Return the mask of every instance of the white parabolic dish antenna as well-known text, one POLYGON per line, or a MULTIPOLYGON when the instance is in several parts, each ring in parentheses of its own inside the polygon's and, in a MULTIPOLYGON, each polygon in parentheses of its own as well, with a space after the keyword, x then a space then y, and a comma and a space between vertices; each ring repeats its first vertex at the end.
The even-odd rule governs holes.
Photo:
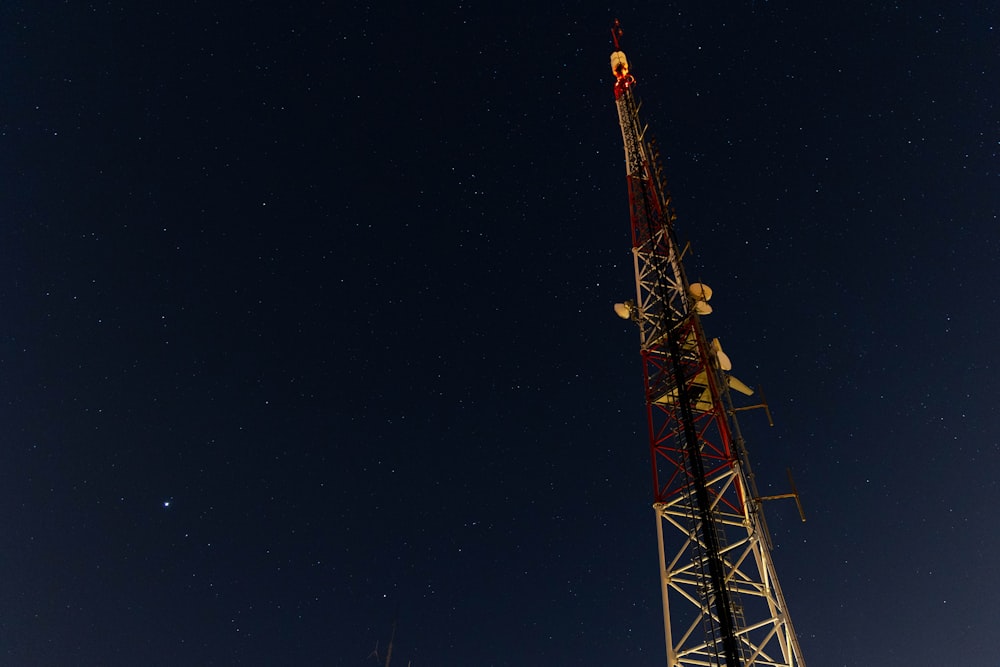
POLYGON ((711 346, 715 354, 720 369, 724 371, 728 371, 732 369, 732 363, 729 357, 723 352, 719 338, 714 338, 711 343, 711 346))
POLYGON ((713 311, 712 307, 706 302, 711 299, 713 293, 710 287, 701 283, 692 283, 688 289, 688 294, 694 302, 693 309, 700 315, 708 315, 713 311))
POLYGON ((712 298, 713 292, 709 286, 701 283, 693 283, 689 285, 689 294, 694 300, 707 302, 712 298))

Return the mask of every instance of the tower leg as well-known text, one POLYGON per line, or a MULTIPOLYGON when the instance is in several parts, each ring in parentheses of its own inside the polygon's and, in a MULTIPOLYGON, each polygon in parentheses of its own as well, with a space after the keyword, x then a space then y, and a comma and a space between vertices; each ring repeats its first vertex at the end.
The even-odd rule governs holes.
POLYGON ((663 519, 659 504, 653 504, 656 520, 659 567, 659 575, 661 590, 664 626, 664 634, 666 646, 667 667, 676 667, 677 664, 673 646, 670 622, 668 591, 668 577, 664 550, 663 519))

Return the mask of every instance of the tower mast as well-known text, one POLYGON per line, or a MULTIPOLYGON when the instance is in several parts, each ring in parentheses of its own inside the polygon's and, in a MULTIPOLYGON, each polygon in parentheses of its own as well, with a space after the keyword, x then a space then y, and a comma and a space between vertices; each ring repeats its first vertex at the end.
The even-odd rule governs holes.
POLYGON ((611 55, 615 97, 624 144, 636 293, 635 301, 615 305, 619 315, 634 320, 639 328, 650 449, 667 660, 668 667, 697 666, 739 667, 760 666, 806 667, 773 565, 766 527, 729 388, 751 395, 748 387, 727 372, 732 368, 717 339, 708 342, 700 318, 710 312, 711 291, 706 285, 688 283, 674 229, 676 217, 662 174, 654 144, 646 141, 634 92, 636 82, 620 43, 622 28, 617 20, 612 30, 614 51, 611 55))

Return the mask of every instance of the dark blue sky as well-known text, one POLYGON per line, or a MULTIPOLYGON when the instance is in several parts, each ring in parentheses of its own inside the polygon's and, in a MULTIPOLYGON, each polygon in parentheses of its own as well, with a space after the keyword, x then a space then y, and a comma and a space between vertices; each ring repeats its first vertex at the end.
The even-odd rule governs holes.
POLYGON ((767 506, 778 571, 810 667, 990 663, 1000 541, 990 509, 1000 493, 996 361, 1000 125, 997 9, 987 2, 852 2, 815 5, 758 2, 544 5, 528 13, 492 4, 188 3, 8 5, 2 10, 0 126, 0 505, 3 515, 0 651, 9 665, 364 665, 377 640, 383 653, 396 617, 393 665, 663 665, 663 641, 637 335, 610 308, 633 291, 626 185, 608 55, 610 21, 620 17, 646 120, 661 145, 682 238, 693 243, 687 273, 716 291, 706 333, 721 338, 741 380, 765 387, 777 425, 747 412, 742 422, 763 493, 786 492, 785 467, 793 468, 809 521, 801 525, 792 502, 767 506))

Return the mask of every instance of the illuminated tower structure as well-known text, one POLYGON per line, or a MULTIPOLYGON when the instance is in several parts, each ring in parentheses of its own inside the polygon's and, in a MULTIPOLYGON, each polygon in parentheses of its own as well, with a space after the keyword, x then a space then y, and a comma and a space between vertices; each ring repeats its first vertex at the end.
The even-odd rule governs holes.
POLYGON ((772 561, 769 538, 760 505, 764 499, 757 493, 735 412, 759 406, 735 407, 729 389, 749 395, 753 392, 728 372, 732 366, 717 340, 707 340, 700 318, 711 312, 709 287, 687 281, 673 225, 676 218, 653 144, 645 140, 634 93, 635 81, 620 45, 621 28, 617 21, 612 32, 614 47, 610 62, 615 77, 614 92, 624 142, 636 289, 635 300, 615 305, 616 313, 638 324, 650 445, 665 635, 668 666, 770 666, 801 667, 805 665, 772 561))

